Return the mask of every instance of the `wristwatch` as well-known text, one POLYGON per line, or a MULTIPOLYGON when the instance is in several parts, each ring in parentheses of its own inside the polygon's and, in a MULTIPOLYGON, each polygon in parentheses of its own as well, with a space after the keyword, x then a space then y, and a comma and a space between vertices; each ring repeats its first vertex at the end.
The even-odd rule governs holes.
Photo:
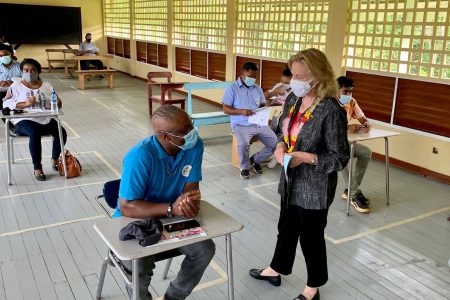
POLYGON ((172 210, 172 203, 169 203, 167 209, 167 216, 169 217, 173 217, 172 210))

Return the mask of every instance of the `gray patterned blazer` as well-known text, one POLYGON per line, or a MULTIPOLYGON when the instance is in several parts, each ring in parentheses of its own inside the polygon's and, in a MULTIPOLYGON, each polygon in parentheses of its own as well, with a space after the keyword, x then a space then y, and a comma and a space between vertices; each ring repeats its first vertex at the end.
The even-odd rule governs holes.
MULTIPOLYGON (((299 206, 306 209, 324 209, 329 208, 334 198, 337 184, 337 172, 343 169, 347 164, 349 160, 349 145, 347 139, 347 119, 345 110, 340 106, 335 98, 324 98, 319 103, 313 112, 310 118, 303 126, 297 138, 297 141, 293 151, 302 151, 316 154, 319 162, 315 165, 307 164, 302 164, 294 168, 289 168, 288 173, 288 181, 286 180, 283 169, 280 179, 278 191, 282 198, 282 205, 286 205, 290 204, 299 206)), ((287 117, 289 109, 296 99, 295 95, 292 92, 287 98, 279 124, 282 124, 283 119, 287 117)), ((301 106, 301 101, 298 101, 297 106, 294 111, 294 117, 301 106)), ((282 142, 282 135, 280 139, 282 142)))

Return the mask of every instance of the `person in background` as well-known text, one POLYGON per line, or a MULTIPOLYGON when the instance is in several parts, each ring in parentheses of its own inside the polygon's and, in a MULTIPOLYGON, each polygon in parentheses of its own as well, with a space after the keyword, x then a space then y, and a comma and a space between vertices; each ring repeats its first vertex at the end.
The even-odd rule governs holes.
MULTIPOLYGON (((284 104, 287 97, 291 91, 290 83, 292 76, 292 74, 288 66, 286 65, 285 69, 282 73, 281 77, 280 82, 275 85, 269 91, 265 92, 266 98, 270 98, 274 100, 272 100, 271 104, 281 104, 283 109, 284 104)), ((277 136, 280 133, 281 129, 279 125, 279 116, 274 116, 271 121, 271 127, 274 131, 277 136)), ((274 156, 268 164, 268 168, 273 168, 277 165, 277 161, 274 156)))
MULTIPOLYGON (((92 37, 91 33, 87 33, 85 36, 85 41, 80 44, 79 49, 78 55, 91 56, 95 56, 99 54, 99 47, 98 49, 93 41, 92 43, 92 37)), ((91 59, 93 60, 81 60, 80 62, 80 66, 82 70, 88 70, 91 64, 95 66, 97 70, 99 70, 103 69, 103 64, 101 60, 91 59)))
POLYGON ((319 50, 311 48, 299 52, 291 57, 288 64, 293 75, 291 82, 292 92, 287 97, 281 119, 282 125, 282 133, 275 152, 278 162, 283 165, 285 156, 291 157, 287 167, 287 173, 282 169, 278 191, 281 196, 280 214, 276 247, 270 266, 262 269, 252 269, 248 272, 253 278, 266 281, 275 286, 281 285, 281 275, 291 275, 296 255, 296 249, 299 242, 305 259, 307 272, 307 282, 302 292, 294 300, 320 299, 319 288, 327 282, 328 278, 325 237, 324 232, 327 222, 328 210, 334 199, 337 183, 338 171, 342 170, 349 160, 349 145, 347 139, 347 121, 344 110, 336 101, 337 88, 332 68, 326 56, 319 50))
MULTIPOLYGON (((12 59, 13 55, 13 51, 11 46, 4 44, 0 44, 0 88, 4 88, 9 86, 13 83, 12 78, 15 77, 21 77, 20 64, 12 59)), ((6 91, 0 91, 0 100, 6 96, 6 91)))
MULTIPOLYGON (((348 125, 348 133, 366 133, 370 131, 370 127, 368 121, 356 100, 351 96, 354 88, 354 81, 348 77, 342 76, 337 79, 339 88, 338 93, 338 98, 340 103, 347 113, 347 118, 349 123, 355 119, 361 124, 352 124, 348 125)), ((356 163, 353 172, 351 191, 351 203, 358 212, 365 213, 370 213, 369 201, 363 194, 360 187, 370 160, 372 152, 368 147, 360 143, 354 143, 354 156, 356 159, 356 163)), ((341 199, 348 200, 348 193, 349 169, 347 165, 341 172, 344 179, 345 189, 341 199)))
POLYGON ((290 83, 292 76, 292 74, 287 64, 285 70, 283 70, 280 80, 280 82, 276 84, 269 90, 264 93, 267 100, 268 99, 273 99, 271 103, 277 103, 283 105, 284 105, 286 98, 291 91, 290 83))
POLYGON ((241 75, 236 82, 226 89, 222 101, 224 114, 231 115, 231 127, 238 141, 238 153, 240 161, 240 174, 241 178, 246 179, 250 178, 249 166, 253 166, 254 173, 262 174, 263 170, 260 164, 272 155, 277 139, 276 135, 269 126, 264 126, 248 123, 249 116, 253 115, 255 110, 266 104, 266 98, 260 86, 255 85, 258 69, 257 64, 250 62, 246 62, 243 66, 241 75), (250 143, 251 139, 256 136, 264 144, 264 148, 249 158, 250 143))
MULTIPOLYGON (((57 121, 49 117, 41 117, 27 118, 25 114, 23 118, 16 118, 9 120, 15 127, 15 131, 17 135, 29 136, 29 148, 34 168, 34 175, 36 180, 41 181, 46 181, 46 176, 43 171, 42 164, 42 152, 41 137, 47 135, 53 135, 53 143, 51 159, 52 168, 58 172, 58 161, 61 151, 57 121)), ((50 83, 41 81, 40 75, 42 69, 40 63, 33 59, 25 58, 20 65, 20 69, 22 73, 22 81, 13 83, 8 90, 7 95, 2 105, 11 109, 23 109, 33 107, 38 103, 49 100, 50 95, 53 89, 50 83)), ((66 142, 67 134, 64 128, 62 128, 63 138, 64 145, 66 142)), ((62 108, 62 103, 58 96, 58 107, 62 108)))
MULTIPOLYGON (((163 105, 156 110, 152 116, 153 135, 143 140, 133 147, 124 158, 122 176, 120 185, 118 205, 113 217, 123 216, 142 219, 154 217, 159 218, 178 216, 192 218, 196 216, 200 210, 201 198, 199 183, 202 179, 201 169, 204 149, 203 143, 186 112, 174 105, 163 105)), ((215 243, 211 240, 207 240, 181 247, 177 250, 186 256, 176 277, 170 284, 164 295, 165 300, 179 300, 187 298, 199 282, 215 253, 215 243)), ((152 297, 148 290, 155 266, 155 260, 154 256, 138 259, 139 269, 139 283, 138 300, 151 300, 152 297)), ((132 272, 132 266, 131 261, 122 261, 125 268, 132 272)), ((132 291, 127 284, 127 291, 131 299, 132 291)))

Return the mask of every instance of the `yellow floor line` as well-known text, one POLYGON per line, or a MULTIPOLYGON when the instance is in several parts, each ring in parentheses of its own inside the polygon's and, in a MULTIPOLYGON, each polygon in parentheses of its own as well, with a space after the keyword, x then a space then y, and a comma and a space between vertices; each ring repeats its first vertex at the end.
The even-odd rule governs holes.
MULTIPOLYGON (((376 228, 370 229, 360 233, 350 236, 344 238, 338 239, 333 238, 325 234, 325 239, 334 244, 339 244, 360 238, 374 233, 392 228, 416 221, 430 216, 450 210, 450 206, 431 211, 420 215, 396 222, 384 225, 376 228)), ((260 194, 253 189, 256 187, 248 187, 244 189, 254 196, 265 202, 278 210, 280 209, 280 206, 274 203, 260 194)), ((270 184, 260 185, 263 186, 270 184)))
POLYGON ((106 182, 104 181, 99 181, 101 182, 97 182, 82 184, 70 186, 60 187, 58 188, 48 189, 36 191, 23 193, 0 196, 0 199, 13 198, 17 197, 30 195, 42 193, 50 192, 59 190, 70 189, 79 187, 95 185, 103 184, 106 182))
POLYGON ((91 99, 99 104, 109 110, 111 110, 111 109, 110 107, 106 105, 102 102, 99 100, 95 98, 91 98, 91 99))
POLYGON ((15 235, 37 230, 50 228, 68 224, 80 222, 93 220, 106 217, 103 215, 99 215, 91 217, 77 219, 69 221, 60 222, 51 224, 34 227, 10 232, 2 233, 0 234, 0 238, 3 237, 15 235))
POLYGON ((338 244, 346 242, 360 238, 365 236, 371 234, 384 230, 390 229, 399 226, 409 223, 432 216, 439 213, 445 212, 450 210, 450 206, 431 211, 417 216, 406 219, 396 222, 384 225, 376 228, 370 229, 360 233, 347 237, 336 240, 335 239, 337 245, 338 244))
POLYGON ((113 171, 117 177, 119 177, 121 176, 121 172, 120 172, 111 165, 100 153, 96 151, 92 151, 92 153, 94 153, 109 169, 113 171))
POLYGON ((70 86, 70 88, 71 88, 81 93, 81 94, 85 94, 86 93, 81 90, 73 86, 70 86))
MULTIPOLYGON (((221 277, 217 279, 199 284, 194 288, 193 292, 197 291, 214 286, 228 281, 226 272, 222 269, 221 269, 219 265, 212 260, 209 266, 217 272, 221 277)), ((162 300, 163 296, 160 297, 155 300, 162 300)))

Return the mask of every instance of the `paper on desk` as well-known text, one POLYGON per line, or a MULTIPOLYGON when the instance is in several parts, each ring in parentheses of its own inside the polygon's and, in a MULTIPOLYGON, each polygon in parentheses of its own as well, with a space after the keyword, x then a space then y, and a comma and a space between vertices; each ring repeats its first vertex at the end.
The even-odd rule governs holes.
POLYGON ((254 111, 254 115, 249 116, 248 121, 249 123, 258 125, 263 126, 267 126, 268 124, 269 119, 271 110, 270 107, 263 107, 254 111))
POLYGON ((289 154, 284 154, 283 160, 283 164, 286 181, 288 178, 287 172, 290 161, 292 158, 293 157, 289 154))

